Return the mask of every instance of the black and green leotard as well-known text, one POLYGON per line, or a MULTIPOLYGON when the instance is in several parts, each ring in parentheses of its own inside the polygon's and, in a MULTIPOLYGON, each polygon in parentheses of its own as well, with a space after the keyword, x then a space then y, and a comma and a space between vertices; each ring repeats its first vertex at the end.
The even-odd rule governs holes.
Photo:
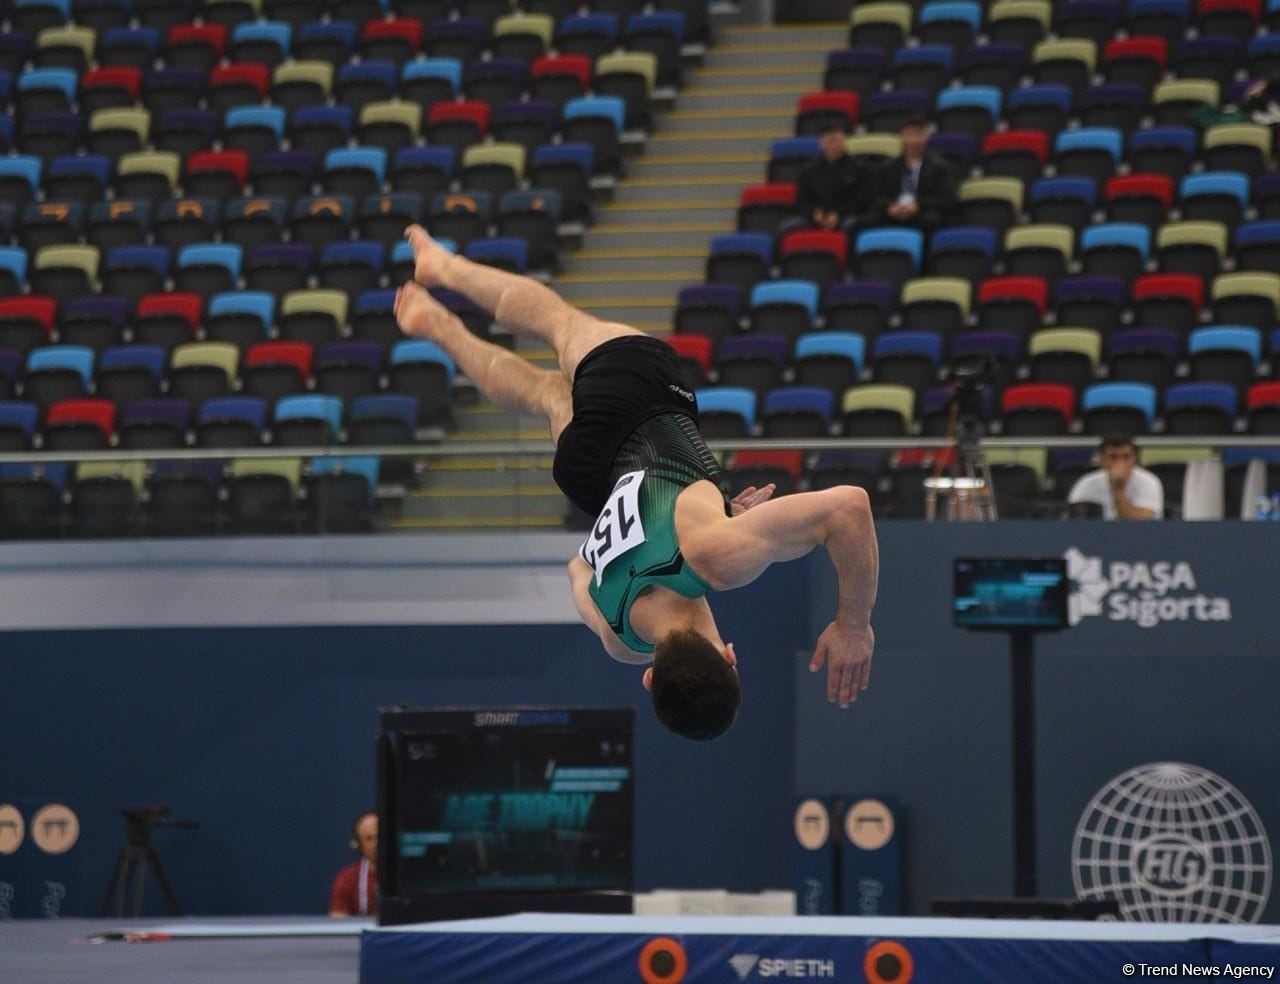
MULTIPOLYGON (((588 589, 591 597, 621 641, 637 653, 652 653, 654 645, 639 638, 630 625, 630 606, 646 587, 658 585, 690 598, 700 597, 712 589, 684 560, 676 534, 674 516, 677 496, 695 481, 708 480, 720 487, 722 475, 716 459, 703 440, 694 421, 686 414, 667 412, 650 417, 625 440, 616 455, 610 477, 615 486, 579 554, 597 572, 588 589)), ((731 513, 726 499, 726 514, 731 513)))

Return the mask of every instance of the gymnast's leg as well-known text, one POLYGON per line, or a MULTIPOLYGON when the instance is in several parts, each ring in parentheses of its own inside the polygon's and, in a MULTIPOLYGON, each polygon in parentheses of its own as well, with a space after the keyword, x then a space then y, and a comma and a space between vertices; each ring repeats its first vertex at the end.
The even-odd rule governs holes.
POLYGON ((512 411, 543 416, 547 418, 553 441, 558 441, 560 434, 572 418, 572 401, 569 383, 561 372, 536 368, 512 352, 477 337, 451 312, 415 283, 409 283, 400 288, 396 295, 395 312, 401 330, 408 335, 432 340, 444 348, 485 397, 502 408, 512 411))

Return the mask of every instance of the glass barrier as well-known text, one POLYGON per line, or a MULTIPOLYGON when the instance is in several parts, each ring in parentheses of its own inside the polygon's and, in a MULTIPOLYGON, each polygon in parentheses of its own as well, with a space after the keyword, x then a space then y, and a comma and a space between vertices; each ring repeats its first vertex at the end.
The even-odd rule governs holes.
MULTIPOLYGON (((166 537, 448 531, 585 529, 593 520, 565 500, 552 478, 553 446, 547 441, 447 441, 417 445, 140 450, 0 452, 0 539, 166 537)), ((775 485, 775 496, 851 483, 867 488, 881 520, 983 518, 983 497, 991 500, 993 518, 1090 518, 1109 512, 1103 502, 1092 508, 1080 489, 1097 485, 1099 441, 1094 437, 1020 438, 983 439, 976 462, 944 438, 709 441, 724 470, 726 494, 732 497, 753 486, 775 485)), ((1136 462, 1159 481, 1164 518, 1280 518, 1280 437, 1138 437, 1136 462)))

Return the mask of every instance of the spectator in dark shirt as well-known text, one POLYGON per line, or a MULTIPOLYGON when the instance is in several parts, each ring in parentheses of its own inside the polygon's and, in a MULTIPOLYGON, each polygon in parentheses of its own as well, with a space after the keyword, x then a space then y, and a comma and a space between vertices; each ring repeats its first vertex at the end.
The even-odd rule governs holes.
POLYGON ((873 177, 870 171, 845 152, 846 131, 842 126, 834 125, 823 130, 819 136, 821 156, 800 174, 797 184, 797 203, 802 218, 799 223, 791 223, 791 228, 808 228, 849 231, 866 217, 874 191, 873 177))
POLYGON ((884 166, 879 174, 878 191, 873 208, 875 221, 889 226, 901 225, 930 230, 948 221, 954 206, 956 191, 955 178, 949 166, 942 158, 926 151, 930 128, 924 118, 911 118, 905 122, 901 130, 902 154, 884 166))

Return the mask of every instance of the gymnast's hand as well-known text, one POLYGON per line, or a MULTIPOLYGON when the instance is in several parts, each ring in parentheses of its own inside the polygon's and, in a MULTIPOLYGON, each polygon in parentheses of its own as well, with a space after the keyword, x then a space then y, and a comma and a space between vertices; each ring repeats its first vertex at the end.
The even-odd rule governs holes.
POLYGON ((415 283, 411 282, 400 287, 395 295, 394 312, 400 329, 405 335, 436 341, 451 327, 456 317, 426 291, 415 283))
POLYGON ((433 239, 422 226, 414 224, 405 229, 405 236, 412 249, 415 261, 414 280, 426 288, 438 286, 443 282, 445 269, 452 260, 453 255, 433 239))
POLYGON ((872 655, 874 647, 874 632, 869 625, 853 626, 833 620, 819 638, 809 669, 814 672, 820 670, 825 662, 828 667, 827 697, 830 702, 838 699, 842 709, 855 701, 859 690, 865 690, 869 683, 872 655))
POLYGON ((738 516, 755 506, 760 505, 771 497, 776 487, 773 482, 758 489, 754 486, 747 487, 730 501, 732 516, 738 516))

